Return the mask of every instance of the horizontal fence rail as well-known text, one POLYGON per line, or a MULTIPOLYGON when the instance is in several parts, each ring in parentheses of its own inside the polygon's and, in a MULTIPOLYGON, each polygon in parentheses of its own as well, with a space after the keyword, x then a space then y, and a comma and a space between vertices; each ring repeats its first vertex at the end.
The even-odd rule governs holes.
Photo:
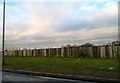
POLYGON ((5 56, 39 56, 54 57, 76 57, 81 58, 79 57, 86 58, 118 58, 120 54, 120 46, 96 46, 88 47, 84 47, 78 46, 80 47, 68 47, 56 48, 52 48, 36 49, 13 49, 5 50, 5 56))

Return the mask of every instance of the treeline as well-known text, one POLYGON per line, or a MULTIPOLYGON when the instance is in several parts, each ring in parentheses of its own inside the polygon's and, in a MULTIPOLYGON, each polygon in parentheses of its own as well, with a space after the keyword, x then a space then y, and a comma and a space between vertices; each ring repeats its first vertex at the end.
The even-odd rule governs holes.
MULTIPOLYGON (((83 45, 78 45, 74 44, 74 45, 67 44, 63 46, 63 45, 60 47, 76 47, 83 46, 81 47, 86 46, 97 46, 93 44, 88 42, 89 43, 81 44, 83 45)), ((98 45, 99 46, 120 46, 120 41, 114 41, 106 44, 98 45)))

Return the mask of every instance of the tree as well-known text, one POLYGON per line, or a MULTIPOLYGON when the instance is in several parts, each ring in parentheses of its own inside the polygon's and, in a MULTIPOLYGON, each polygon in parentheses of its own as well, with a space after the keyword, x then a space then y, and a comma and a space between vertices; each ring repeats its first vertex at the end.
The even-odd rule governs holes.
POLYGON ((71 45, 69 44, 67 44, 63 47, 71 47, 71 45))
POLYGON ((87 46, 85 47, 93 46, 95 45, 90 43, 86 43, 80 46, 87 46))
POLYGON ((120 41, 112 41, 114 42, 107 43, 106 46, 110 46, 111 45, 116 46, 120 45, 120 41))
POLYGON ((112 45, 120 45, 120 41, 114 41, 113 40, 112 45))

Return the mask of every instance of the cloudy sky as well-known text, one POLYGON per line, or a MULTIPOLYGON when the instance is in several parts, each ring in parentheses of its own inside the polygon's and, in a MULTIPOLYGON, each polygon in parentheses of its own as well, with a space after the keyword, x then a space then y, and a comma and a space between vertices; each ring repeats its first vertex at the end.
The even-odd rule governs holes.
MULTIPOLYGON (((79 0, 53 0, 49 1, 45 0, 30 0, 6 0, 6 29, 5 34, 6 32, 5 39, 5 48, 31 48, 52 47, 58 47, 62 45, 69 44, 73 45, 74 44, 80 45, 85 43, 88 42, 96 44, 102 44, 110 42, 114 40, 117 40, 118 30, 118 4, 118 0, 106 0, 97 2, 90 0, 88 1, 86 0, 83 2, 79 0)), ((2 41, 2 25, 3 5, 3 0, 0 0, 0 38, 2 41)))

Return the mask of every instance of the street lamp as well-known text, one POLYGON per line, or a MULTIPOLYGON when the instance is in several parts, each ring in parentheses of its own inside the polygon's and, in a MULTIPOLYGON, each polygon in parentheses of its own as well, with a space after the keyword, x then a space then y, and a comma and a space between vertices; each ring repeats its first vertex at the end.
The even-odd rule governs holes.
POLYGON ((5 39, 4 41, 5 33, 5 0, 4 0, 3 4, 4 2, 3 7, 3 33, 2 46, 2 64, 4 64, 4 53, 5 55, 4 50, 4 43, 5 39))

